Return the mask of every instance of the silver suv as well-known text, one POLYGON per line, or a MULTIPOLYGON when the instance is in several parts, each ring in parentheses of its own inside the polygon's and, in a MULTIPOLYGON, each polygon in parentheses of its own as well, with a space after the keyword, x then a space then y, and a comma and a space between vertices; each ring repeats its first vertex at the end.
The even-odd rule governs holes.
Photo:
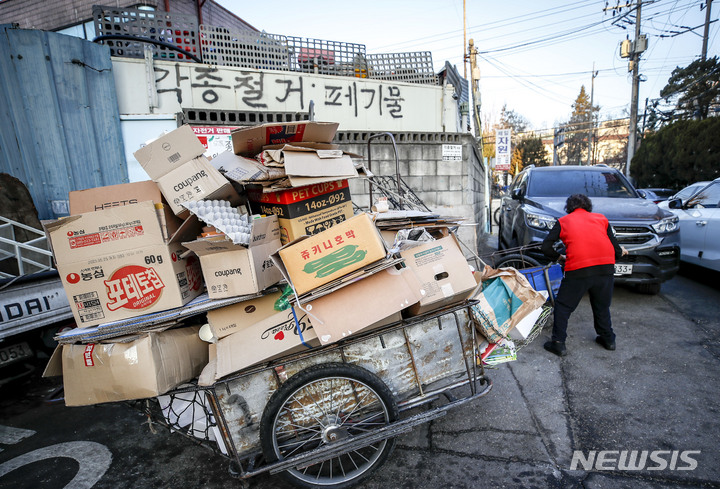
MULTIPOLYGON (((591 198, 594 212, 605 214, 614 229, 619 243, 630 252, 616 264, 616 282, 635 285, 640 292, 654 294, 659 292, 661 283, 673 277, 678 272, 680 255, 680 243, 678 218, 668 211, 660 208, 651 201, 642 198, 620 171, 603 165, 584 166, 528 167, 516 176, 501 204, 498 244, 501 250, 542 242, 559 217, 565 215, 564 208, 567 196, 581 192, 591 198)), ((542 261, 546 260, 539 252, 534 257, 542 261)))

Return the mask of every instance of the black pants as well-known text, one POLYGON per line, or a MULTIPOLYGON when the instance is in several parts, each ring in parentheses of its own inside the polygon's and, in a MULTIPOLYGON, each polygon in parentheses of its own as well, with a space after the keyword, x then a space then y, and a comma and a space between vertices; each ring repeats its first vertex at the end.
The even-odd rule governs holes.
POLYGON ((612 275, 597 275, 588 277, 574 278, 564 277, 555 300, 554 319, 554 325, 552 335, 552 341, 566 342, 568 321, 571 314, 577 307, 585 293, 588 292, 593 315, 595 332, 608 341, 615 341, 615 336, 611 323, 610 307, 612 298, 614 281, 612 275))

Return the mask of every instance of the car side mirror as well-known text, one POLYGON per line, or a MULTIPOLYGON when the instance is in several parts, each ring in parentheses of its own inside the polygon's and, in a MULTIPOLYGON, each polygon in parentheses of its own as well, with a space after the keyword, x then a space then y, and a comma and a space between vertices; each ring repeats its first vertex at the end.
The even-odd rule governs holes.
POLYGON ((678 198, 673 198, 675 199, 670 199, 668 202, 668 208, 671 209, 682 209, 682 200, 678 198))
POLYGON ((647 195, 645 191, 640 189, 637 189, 638 194, 642 197, 642 198, 647 199, 647 195))
POLYGON ((511 196, 513 200, 516 200, 520 201, 523 199, 524 195, 524 189, 522 188, 514 188, 512 192, 511 196))

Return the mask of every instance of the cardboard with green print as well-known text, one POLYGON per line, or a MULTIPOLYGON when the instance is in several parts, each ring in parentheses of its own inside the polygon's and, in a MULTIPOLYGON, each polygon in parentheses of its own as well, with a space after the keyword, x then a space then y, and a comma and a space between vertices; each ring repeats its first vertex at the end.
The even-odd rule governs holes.
POLYGON ((288 282, 292 285, 298 295, 301 295, 372 263, 385 258, 386 254, 385 244, 370 217, 364 213, 337 224, 322 232, 312 236, 304 236, 288 243, 271 256, 274 262, 288 282))

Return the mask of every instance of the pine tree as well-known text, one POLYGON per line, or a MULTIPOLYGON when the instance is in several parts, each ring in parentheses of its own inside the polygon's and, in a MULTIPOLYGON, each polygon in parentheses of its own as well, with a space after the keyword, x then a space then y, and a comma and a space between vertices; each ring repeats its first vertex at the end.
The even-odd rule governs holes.
POLYGON ((565 127, 566 164, 583 164, 587 161, 588 137, 594 128, 594 122, 600 106, 591 106, 589 97, 583 85, 577 98, 572 106, 573 110, 570 120, 565 127))

